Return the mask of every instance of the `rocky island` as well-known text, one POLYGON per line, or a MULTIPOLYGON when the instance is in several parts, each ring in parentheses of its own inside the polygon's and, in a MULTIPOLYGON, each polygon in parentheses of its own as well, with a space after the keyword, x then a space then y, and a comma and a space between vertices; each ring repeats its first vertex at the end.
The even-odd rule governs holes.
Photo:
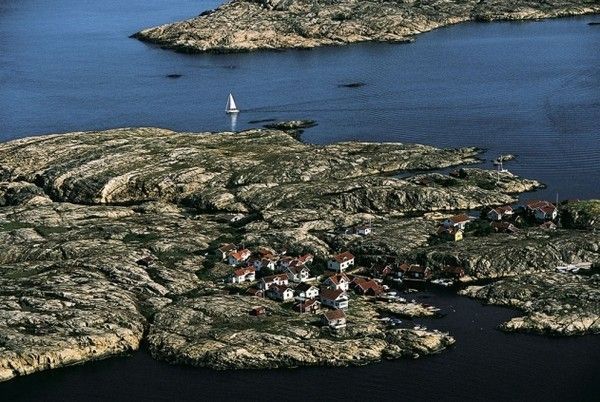
POLYGON ((546 1, 516 0, 492 0, 488 1, 470 0, 426 0, 420 1, 402 0, 233 0, 214 10, 206 11, 192 19, 142 30, 132 36, 142 40, 158 44, 163 47, 186 53, 207 52, 234 52, 266 49, 309 48, 327 45, 339 45, 366 41, 397 42, 410 41, 415 35, 448 25, 469 21, 530 20, 566 16, 573 16, 600 12, 600 4, 594 0, 552 0, 546 1))
MULTIPOLYGON (((598 331, 598 279, 554 272, 557 265, 600 260, 600 234, 596 231, 597 211, 593 201, 565 205, 568 224, 549 230, 524 224, 517 234, 485 232, 483 222, 466 225, 462 242, 449 241, 439 226, 453 221, 455 212, 516 203, 518 194, 542 187, 541 182, 468 166, 479 162, 480 150, 473 148, 443 149, 415 144, 347 142, 321 146, 302 143, 286 132, 273 129, 259 129, 236 133, 179 133, 159 128, 128 128, 98 132, 74 133, 27 138, 0 144, 0 379, 105 357, 137 349, 144 338, 154 358, 220 369, 362 364, 390 358, 416 357, 439 352, 455 342, 453 335, 434 330, 395 325, 398 317, 436 315, 433 308, 397 298, 382 298, 382 285, 371 278, 395 270, 420 281, 420 274, 441 275, 449 269, 464 282, 501 277, 496 288, 469 288, 466 294, 530 311, 540 311, 549 297, 556 306, 545 314, 568 313, 570 323, 581 317, 585 326, 561 326, 563 335, 598 331), (260 283, 278 279, 236 262, 249 250, 260 254, 266 267, 275 256, 289 265, 302 259, 317 285, 352 279, 349 307, 330 320, 343 320, 344 330, 335 331, 314 315, 296 307, 284 292, 282 302, 261 297, 260 283), (325 268, 348 260, 357 263, 341 276, 329 277, 325 268), (529 289, 513 296, 501 287, 510 280, 512 289, 529 289), (253 277, 237 283, 235 278, 248 274, 253 277), (440 170, 456 166, 450 175, 440 170), (581 285, 587 292, 573 292, 581 285)), ((291 283, 304 271, 287 269, 291 283)), ((289 288, 274 286, 275 291, 290 292, 289 288)))

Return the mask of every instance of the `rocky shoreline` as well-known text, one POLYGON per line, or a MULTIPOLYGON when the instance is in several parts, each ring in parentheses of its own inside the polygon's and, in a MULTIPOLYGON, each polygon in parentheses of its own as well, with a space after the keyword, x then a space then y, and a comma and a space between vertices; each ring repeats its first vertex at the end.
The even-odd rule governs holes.
POLYGON ((596 274, 589 276, 567 274, 545 273, 537 273, 527 276, 519 276, 503 279, 484 286, 471 286, 463 290, 460 294, 485 301, 486 303, 511 307, 524 311, 526 315, 514 318, 502 324, 501 328, 507 331, 516 332, 530 332, 547 335, 569 335, 600 334, 600 275, 596 274))
MULTIPOLYGON (((378 262, 381 257, 424 262, 435 271, 449 262, 463 266, 470 278, 497 278, 535 274, 552 276, 556 263, 600 260, 594 205, 570 206, 573 225, 586 229, 561 229, 551 233, 528 229, 514 238, 507 235, 469 236, 459 244, 435 241, 435 231, 440 219, 454 211, 515 202, 517 194, 541 187, 538 181, 463 166, 479 162, 476 148, 442 149, 416 144, 350 142, 319 146, 302 143, 283 131, 264 129, 235 133, 181 133, 155 128, 127 128, 100 132, 74 133, 27 138, 0 144, 0 380, 60 366, 83 362, 137 349, 144 336, 155 358, 216 368, 294 367, 301 365, 349 365, 401 357, 416 357, 439 352, 455 342, 451 335, 433 330, 388 327, 381 318, 387 315, 434 315, 434 310, 417 303, 390 305, 356 295, 348 312, 348 329, 337 336, 315 323, 315 316, 300 315, 281 303, 234 294, 222 281, 233 268, 213 260, 208 253, 224 242, 284 249, 291 254, 312 253, 318 265, 339 249, 351 250, 364 267, 378 262), (371 220, 374 233, 369 236, 339 234, 339 227, 350 227, 371 220), (253 318, 247 312, 259 300, 272 314, 253 318), (458 169, 452 176, 436 172, 453 165, 458 169)), ((587 310, 587 305, 573 304, 572 314, 587 310)), ((597 291, 597 280, 585 285, 597 291)), ((595 333, 594 324, 582 330, 595 333)))
POLYGON ((165 48, 187 53, 210 52, 218 53, 299 48, 310 48, 369 41, 390 42, 406 42, 412 40, 415 35, 448 25, 470 21, 529 20, 600 13, 600 5, 594 0, 553 0, 544 2, 525 0, 463 1, 437 0, 418 1, 356 0, 318 1, 308 0, 233 0, 213 10, 206 11, 192 19, 145 29, 132 36, 138 39, 157 44, 165 48))

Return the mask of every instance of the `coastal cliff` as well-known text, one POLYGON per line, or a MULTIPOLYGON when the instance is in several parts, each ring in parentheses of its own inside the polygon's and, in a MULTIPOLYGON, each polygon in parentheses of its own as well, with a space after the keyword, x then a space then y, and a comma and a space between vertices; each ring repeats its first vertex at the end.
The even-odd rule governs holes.
POLYGON ((402 42, 411 40, 415 35, 448 25, 469 21, 524 20, 580 15, 600 12, 600 5, 595 0, 552 0, 548 1, 512 0, 477 1, 435 0, 414 1, 410 0, 334 0, 233 0, 214 10, 209 10, 192 19, 142 30, 134 35, 138 39, 158 44, 164 47, 182 52, 236 52, 266 49, 309 48, 327 45, 338 45, 367 41, 402 42))
MULTIPOLYGON (((346 331, 338 337, 316 324, 315 316, 301 315, 280 303, 241 294, 222 282, 233 268, 210 257, 217 246, 226 242, 311 254, 321 262, 342 248, 351 250, 363 265, 377 260, 375 255, 393 255, 396 259, 427 257, 435 268, 436 255, 454 255, 464 263, 469 275, 478 278, 512 276, 521 265, 509 268, 511 260, 528 259, 527 272, 547 272, 556 261, 600 260, 598 233, 590 228, 580 231, 556 231, 556 241, 528 238, 525 255, 514 252, 524 244, 502 235, 466 238, 460 249, 435 241, 436 216, 447 216, 450 211, 516 202, 517 193, 539 189, 541 182, 464 166, 451 176, 435 170, 477 163, 479 151, 475 148, 441 149, 424 145, 348 142, 323 146, 307 145, 278 130, 254 130, 238 133, 181 133, 155 128, 129 128, 97 132, 75 133, 27 138, 0 144, 0 380, 56 367, 83 362, 137 349, 144 335, 155 358, 216 368, 288 367, 323 364, 335 365, 362 364, 387 358, 416 357, 438 352, 455 342, 451 335, 433 330, 388 327, 383 319, 387 314, 410 315, 432 313, 420 304, 381 305, 364 296, 353 296, 346 331), (355 225, 371 219, 375 234, 365 237, 335 235, 337 228, 355 225), (270 311, 270 316, 252 318, 247 311, 258 303, 270 311), (491 257, 503 253, 516 256, 503 263, 491 257), (533 258, 552 244, 550 257, 533 258)), ((592 209, 575 222, 595 222, 592 209)))

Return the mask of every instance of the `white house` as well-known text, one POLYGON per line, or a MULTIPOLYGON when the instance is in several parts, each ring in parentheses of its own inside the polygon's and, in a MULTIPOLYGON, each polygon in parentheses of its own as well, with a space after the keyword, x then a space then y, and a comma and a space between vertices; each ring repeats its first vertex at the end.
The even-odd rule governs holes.
POLYGON ((230 282, 233 283, 237 283, 250 282, 254 281, 256 277, 255 270, 253 267, 245 267, 247 268, 242 268, 235 270, 231 277, 230 282))
POLYGON ((349 252, 344 252, 333 257, 333 259, 330 259, 327 264, 328 269, 334 271, 339 272, 343 272, 351 266, 353 266, 355 261, 355 257, 349 252))
POLYGON ((338 290, 347 291, 349 290, 350 279, 346 275, 342 273, 343 274, 337 274, 329 276, 323 283, 326 287, 338 290))
POLYGON ((316 298, 318 297, 320 292, 318 287, 310 284, 304 283, 300 283, 295 289, 297 296, 303 299, 311 299, 316 298))
POLYGON ((321 319, 322 324, 326 325, 333 329, 338 330, 346 327, 346 313, 342 310, 331 310, 333 311, 328 311, 324 313, 321 319))
POLYGON ((241 264, 248 259, 251 255, 252 254, 250 250, 246 249, 241 249, 243 250, 233 251, 235 252, 230 252, 228 256, 228 264, 232 266, 236 266, 241 264))
POLYGON ((372 229, 370 225, 360 225, 355 227, 355 233, 364 236, 366 236, 372 233, 372 229))
POLYGON ((305 264, 312 263, 314 258, 315 257, 311 254, 305 254, 303 255, 298 257, 297 259, 300 263, 305 264))
POLYGON ((230 253, 237 250, 237 246, 234 244, 229 243, 227 244, 223 244, 218 248, 215 251, 215 256, 221 260, 226 260, 229 253, 230 253))
POLYGON ((458 228, 462 230, 464 230, 464 229, 466 225, 471 219, 468 215, 464 214, 460 214, 451 217, 447 219, 442 223, 444 227, 449 228, 458 228))
POLYGON ((294 290, 290 287, 286 285, 272 285, 266 292, 267 296, 272 299, 282 301, 288 301, 294 299, 294 290))
POLYGON ((337 289, 322 289, 320 293, 320 299, 322 304, 329 307, 337 309, 347 309, 349 304, 348 301, 349 300, 345 291, 337 289))
POLYGON ((534 215, 537 221, 549 221, 554 220, 558 216, 558 212, 556 207, 554 205, 550 204, 535 209, 534 211, 534 215))
POLYGON ((253 264, 257 271, 261 271, 263 269, 267 269, 271 271, 274 271, 276 267, 277 259, 277 258, 271 255, 272 256, 264 256, 263 258, 259 258, 255 260, 254 260, 253 264))
POLYGON ((487 218, 492 221, 499 221, 505 218, 505 217, 512 216, 514 211, 513 211, 512 207, 507 205, 508 206, 502 206, 491 209, 487 214, 487 218))
POLYGON ((294 309, 299 312, 302 313, 307 313, 316 314, 320 309, 321 305, 320 301, 319 301, 315 299, 307 299, 303 301, 301 301, 294 305, 294 309))
POLYGON ((287 275, 285 274, 276 274, 278 275, 273 275, 264 277, 260 279, 259 286, 261 289, 265 290, 269 289, 272 285, 287 285, 289 284, 289 280, 287 275))
POLYGON ((303 266, 297 266, 295 267, 288 267, 286 274, 287 274, 290 281, 297 282, 304 282, 310 278, 310 271, 307 267, 303 266))

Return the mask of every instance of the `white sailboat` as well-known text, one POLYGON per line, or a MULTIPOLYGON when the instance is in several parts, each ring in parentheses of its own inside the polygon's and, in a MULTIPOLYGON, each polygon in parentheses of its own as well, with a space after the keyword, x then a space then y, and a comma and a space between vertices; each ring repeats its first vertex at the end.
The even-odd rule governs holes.
POLYGON ((226 113, 231 114, 240 112, 239 111, 239 109, 238 109, 232 94, 230 92, 228 99, 226 109, 226 113))

